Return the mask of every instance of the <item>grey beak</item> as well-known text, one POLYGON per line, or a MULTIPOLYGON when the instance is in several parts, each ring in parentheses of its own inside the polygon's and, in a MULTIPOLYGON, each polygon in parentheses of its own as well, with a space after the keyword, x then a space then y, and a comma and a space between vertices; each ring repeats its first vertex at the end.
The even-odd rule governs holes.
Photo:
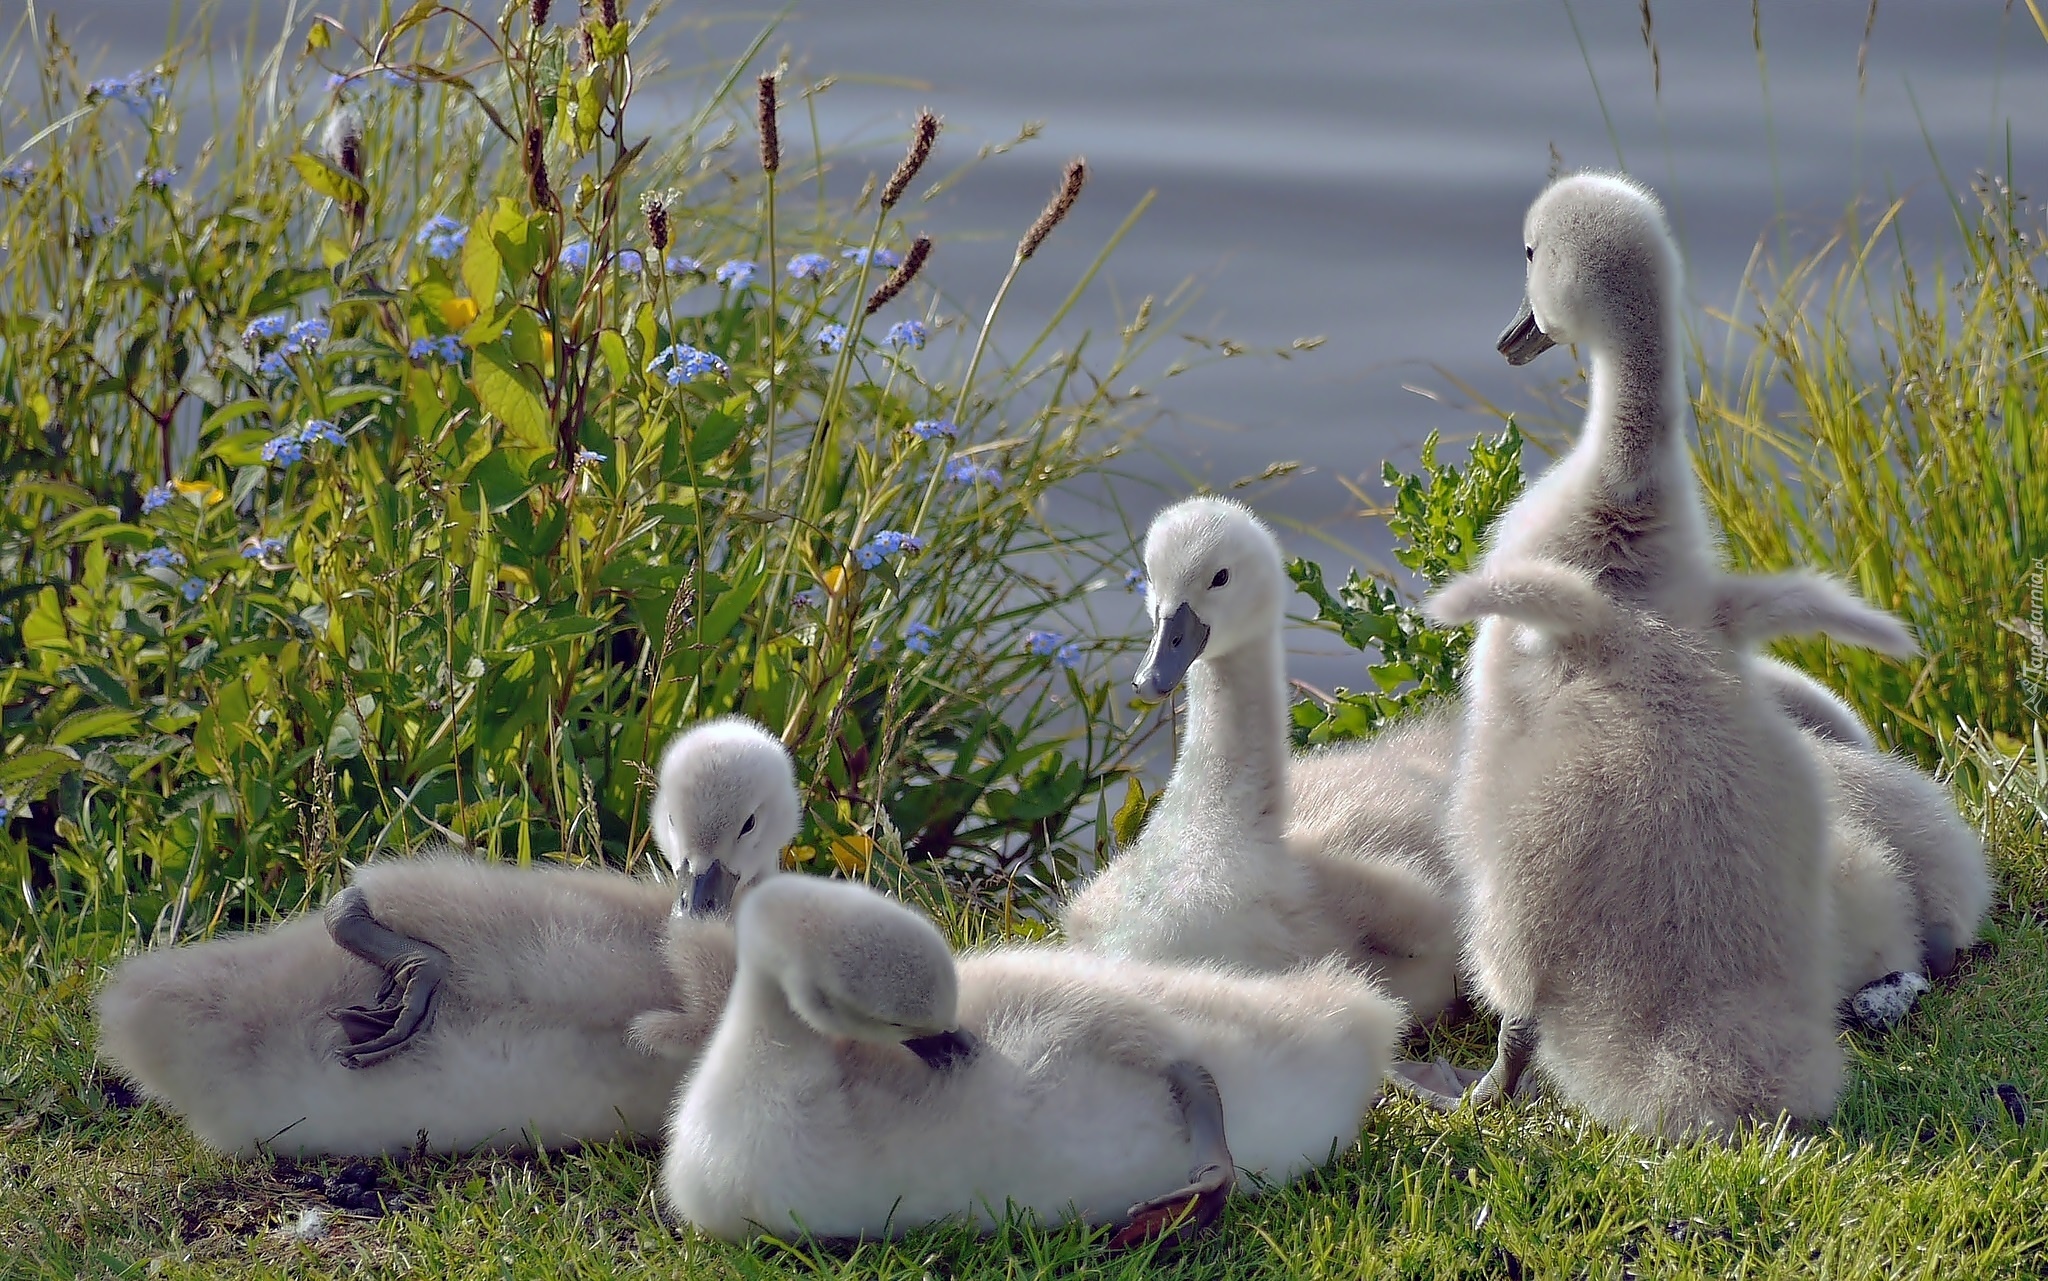
POLYGON ((916 1054, 934 1071, 945 1072, 965 1062, 972 1057, 978 1048, 978 1043, 973 1035, 962 1029, 904 1041, 904 1046, 916 1054))
POLYGON ((738 885, 738 874, 725 868, 721 861, 715 860, 694 878, 687 892, 687 916, 702 917, 724 913, 730 907, 738 885))
POLYGON ((1159 624, 1143 664, 1133 683, 1139 696, 1150 701, 1162 701, 1181 683, 1190 665, 1204 651, 1211 629, 1195 614, 1190 603, 1183 603, 1159 624))
POLYGON ((1514 367, 1524 365, 1555 345, 1554 341, 1539 328, 1533 314, 1532 306, 1526 295, 1514 320, 1498 339, 1497 348, 1514 367))

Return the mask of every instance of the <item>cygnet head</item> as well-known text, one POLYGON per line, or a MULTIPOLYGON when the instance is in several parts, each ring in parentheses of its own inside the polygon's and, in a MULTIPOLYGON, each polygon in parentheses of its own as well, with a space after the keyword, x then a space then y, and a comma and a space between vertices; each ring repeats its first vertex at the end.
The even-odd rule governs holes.
POLYGON ((895 1043, 925 1042, 958 1033, 958 986, 952 953, 938 930, 923 916, 859 884, 803 875, 776 876, 742 900, 735 919, 740 970, 769 976, 782 990, 792 1010, 809 1026, 826 1036, 895 1043))
POLYGON ((1202 657, 1220 657, 1246 644, 1270 638, 1279 626, 1291 585, 1284 571, 1278 541, 1246 505, 1226 499, 1205 496, 1187 499, 1162 511, 1152 522, 1145 543, 1148 614, 1154 630, 1151 645, 1133 685, 1142 698, 1162 700, 1181 682, 1192 663, 1202 657))
POLYGON ((1636 334, 1661 334, 1680 285, 1682 269, 1659 202, 1647 188, 1623 176, 1585 172, 1561 178, 1551 184, 1528 209, 1523 229, 1528 282, 1521 310, 1496 345, 1512 366, 1525 364, 1558 343, 1585 345, 1595 351, 1614 348, 1636 334))
POLYGON ((700 916, 726 912, 737 895, 779 871, 782 849, 794 839, 800 826, 800 807, 791 759, 783 744, 754 721, 737 716, 714 719, 673 738, 663 754, 650 816, 653 835, 677 877, 685 886, 676 913, 700 916))

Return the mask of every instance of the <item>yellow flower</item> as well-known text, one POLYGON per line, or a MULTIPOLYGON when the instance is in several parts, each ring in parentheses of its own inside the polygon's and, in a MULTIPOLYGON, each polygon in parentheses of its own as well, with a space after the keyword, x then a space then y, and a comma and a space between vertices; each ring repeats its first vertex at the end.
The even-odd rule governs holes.
POLYGON ((212 505, 223 501, 225 496, 221 490, 208 482, 175 480, 171 482, 173 488, 180 493, 193 498, 202 506, 212 505))
POLYGON ((465 297, 449 299, 440 304, 439 311, 444 322, 451 330, 460 331, 465 329, 477 319, 479 312, 478 304, 472 299, 465 297))
POLYGON ((850 876, 864 873, 871 864, 876 845, 872 838, 859 833, 832 838, 830 845, 831 856, 835 864, 842 873, 850 876))
POLYGON ((820 582, 830 594, 837 595, 842 591, 847 579, 847 573, 843 566, 836 565, 823 572, 820 576, 820 582))
POLYGON ((792 845, 783 851, 781 857, 781 868, 790 871, 798 870, 816 858, 817 850, 811 845, 792 845))

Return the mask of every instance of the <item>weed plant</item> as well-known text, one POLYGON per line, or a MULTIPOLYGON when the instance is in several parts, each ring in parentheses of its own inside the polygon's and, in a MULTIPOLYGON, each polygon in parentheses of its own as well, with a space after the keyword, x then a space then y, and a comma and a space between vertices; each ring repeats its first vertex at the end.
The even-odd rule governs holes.
MULTIPOLYGON (((1097 793, 1121 770, 1128 737, 1107 664, 1126 642, 1074 635, 1080 594, 1122 578, 1131 541, 1113 512, 1093 531, 1050 523, 1046 495, 1107 467, 1132 432, 1105 390, 1149 337, 1133 325, 1102 376, 1084 376, 1076 350, 1008 364, 968 327, 965 371, 926 349, 933 334, 961 321, 918 275, 933 246, 914 226, 941 127, 926 113, 888 181, 823 199, 849 167, 817 148, 790 155, 777 122, 822 89, 781 68, 742 84, 766 33, 680 127, 639 123, 648 30, 606 3, 470 10, 420 3, 361 33, 323 16, 260 59, 210 126, 176 62, 89 82, 56 27, 16 30, 6 105, 0 272, 0 868, 11 929, 168 941, 308 902, 359 860, 436 840, 498 858, 648 865, 649 767, 666 737, 705 717, 744 712, 783 735, 809 791, 800 864, 861 875, 878 858, 942 868, 970 899, 1049 879, 1092 847, 1097 793)), ((1019 247, 1005 289, 1082 191, 1077 161, 1019 247)))

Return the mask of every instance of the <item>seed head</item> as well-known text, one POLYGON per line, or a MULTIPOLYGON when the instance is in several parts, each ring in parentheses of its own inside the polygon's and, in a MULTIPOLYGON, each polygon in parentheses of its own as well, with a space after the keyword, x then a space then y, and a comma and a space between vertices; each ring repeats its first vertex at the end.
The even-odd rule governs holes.
POLYGON ((544 137, 542 129, 537 125, 529 128, 525 139, 524 162, 529 181, 530 202, 536 209, 554 210, 559 208, 558 200, 549 182, 544 155, 544 137))
POLYGON ((529 8, 530 21, 532 26, 538 28, 546 24, 551 6, 551 0, 531 0, 529 8))
POLYGON ((916 237, 902 262, 872 294, 865 304, 865 314, 871 316, 899 294, 920 271, 933 248, 929 235, 921 234, 916 237))
POLYGON ((1052 231, 1070 212, 1086 181, 1087 169, 1085 159, 1077 158, 1067 164, 1061 184, 1053 197, 1019 242, 1016 256, 1020 261, 1029 259, 1052 231))
POLYGON ((323 139, 324 148, 335 164, 350 176, 360 182, 364 176, 363 135, 364 128, 362 116, 352 107, 343 106, 329 116, 323 139))
POLYGON ((913 136, 906 154, 884 188, 879 205, 885 209, 892 207, 898 202, 930 155, 939 132, 941 123, 939 118, 927 110, 921 110, 914 126, 913 136))
POLYGON ((617 0, 599 0, 598 8, 600 20, 604 25, 608 29, 616 25, 620 18, 617 0))
POLYGON ((643 197, 643 211, 650 242, 658 255, 665 250, 669 242, 670 227, 665 198, 658 193, 650 192, 643 197))
POLYGON ((779 170, 780 155, 776 77, 772 71, 760 75, 758 79, 758 128, 761 165, 765 173, 774 174, 779 170))

